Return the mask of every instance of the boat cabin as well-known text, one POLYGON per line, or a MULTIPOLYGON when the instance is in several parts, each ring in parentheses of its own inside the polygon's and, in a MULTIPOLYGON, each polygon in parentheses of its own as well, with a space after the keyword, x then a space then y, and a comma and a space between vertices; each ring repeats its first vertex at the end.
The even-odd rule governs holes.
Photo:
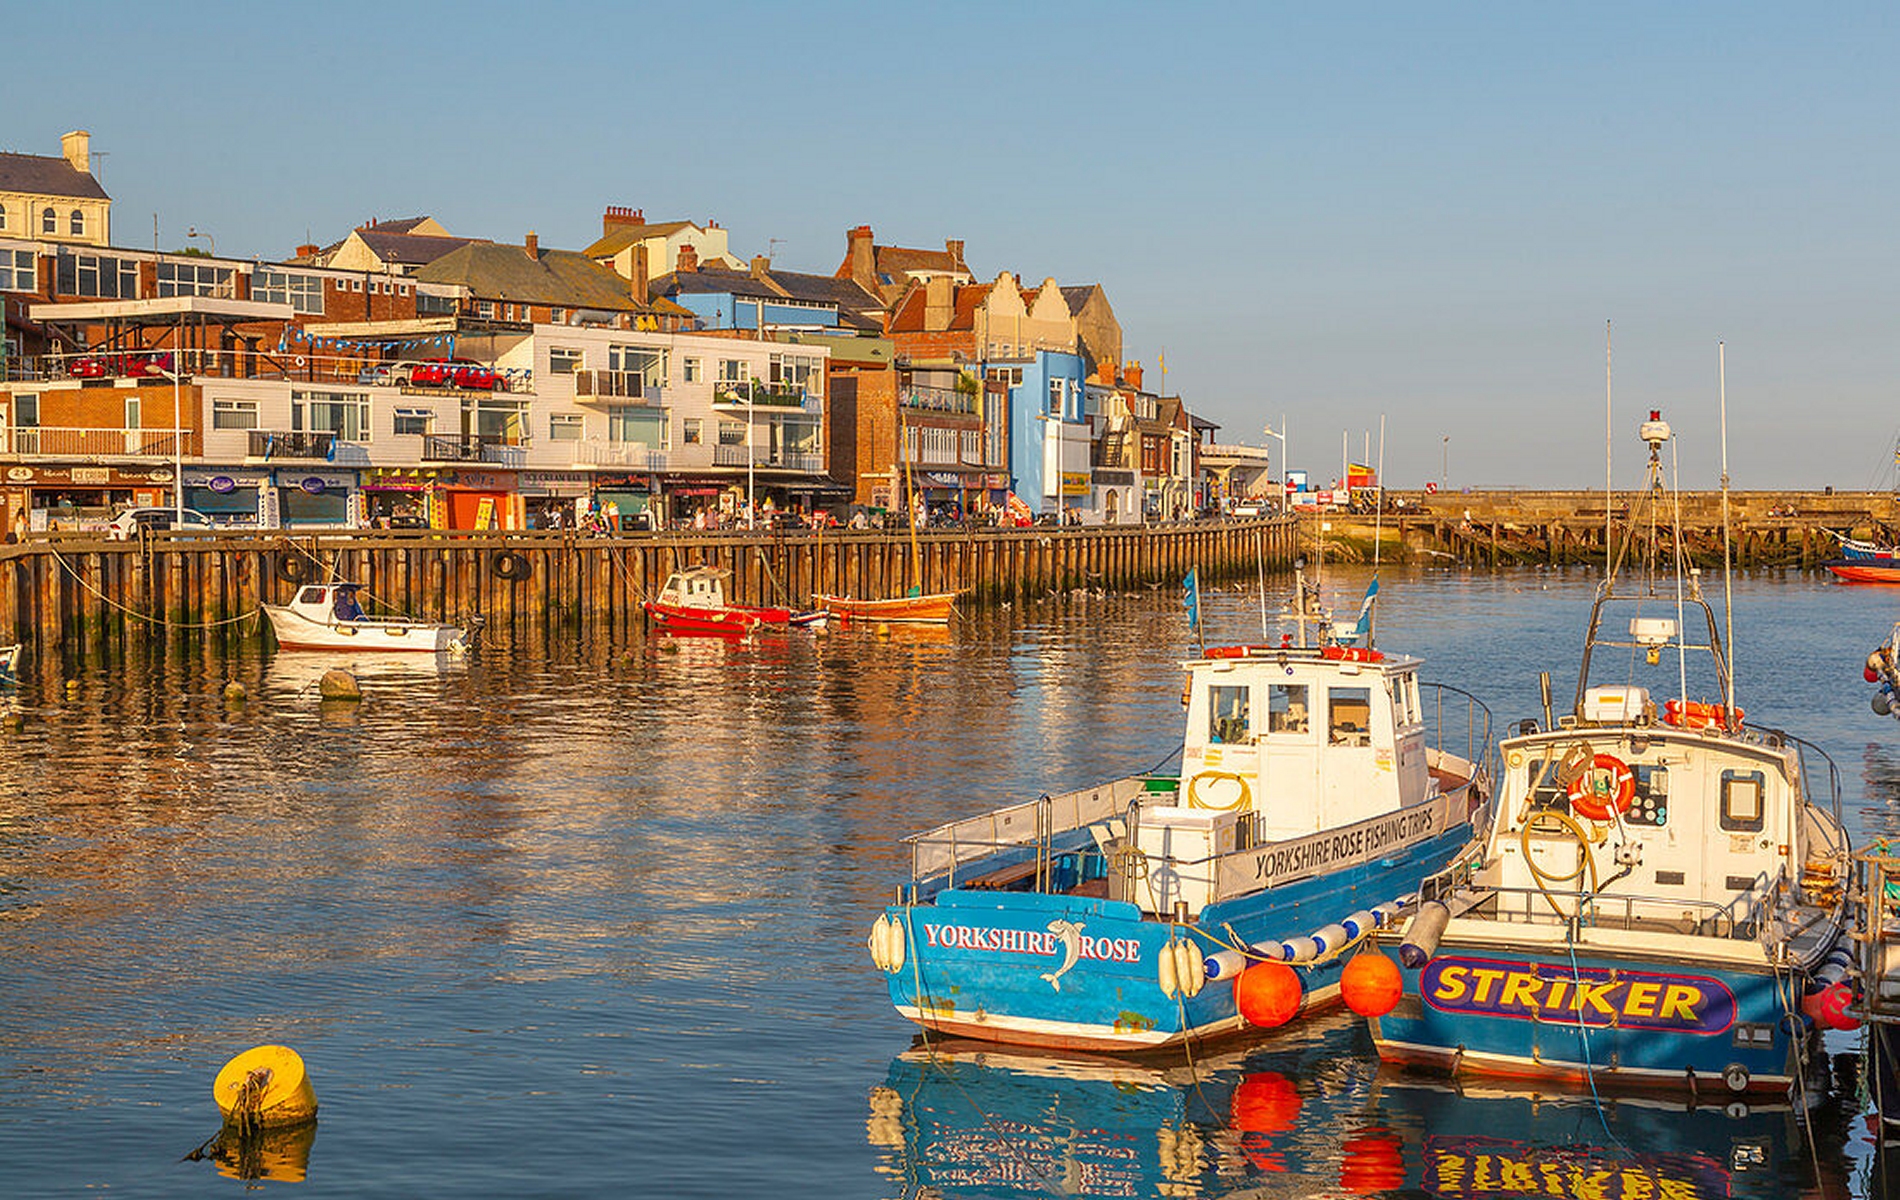
POLYGON ((358 600, 357 594, 363 586, 357 583, 308 584, 299 590, 289 606, 295 612, 307 619, 321 623, 364 621, 368 619, 358 600))
POLYGON ((728 573, 720 568, 702 565, 675 572, 669 575, 658 596, 657 603, 685 607, 722 608, 727 606, 724 581, 728 573))
POLYGON ((1322 648, 1236 647, 1210 650, 1205 659, 1187 664, 1190 675, 1181 775, 1181 804, 1192 807, 1249 809, 1256 814, 1256 840, 1279 840, 1350 824, 1425 797, 1430 788, 1424 719, 1417 676, 1422 660, 1331 644, 1322 648))

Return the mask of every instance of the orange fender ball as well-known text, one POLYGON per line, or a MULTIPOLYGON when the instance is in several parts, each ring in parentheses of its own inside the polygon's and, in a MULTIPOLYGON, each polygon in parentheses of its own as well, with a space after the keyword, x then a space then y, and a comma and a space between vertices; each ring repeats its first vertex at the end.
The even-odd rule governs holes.
POLYGON ((1302 1100, 1295 1084, 1284 1075, 1271 1071, 1248 1074, 1237 1087, 1230 1102, 1230 1127, 1241 1132, 1268 1135, 1285 1132, 1296 1125, 1302 1106, 1302 1100))
POLYGON ((1363 953, 1351 959, 1342 971, 1341 992, 1344 1002, 1353 1012, 1366 1017, 1378 1017, 1389 1013, 1403 995, 1403 983, 1399 967, 1381 953, 1363 953))
POLYGON ((1301 1003, 1303 991, 1298 975, 1291 967, 1279 962, 1260 962, 1247 967, 1235 982, 1236 1005, 1241 1015, 1252 1025, 1264 1028, 1274 1028, 1284 1024, 1298 1012, 1301 1003))

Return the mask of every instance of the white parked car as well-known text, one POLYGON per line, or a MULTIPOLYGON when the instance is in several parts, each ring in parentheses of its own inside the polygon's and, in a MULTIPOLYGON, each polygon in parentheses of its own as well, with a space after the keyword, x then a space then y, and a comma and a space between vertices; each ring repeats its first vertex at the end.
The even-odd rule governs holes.
POLYGON ((212 532, 214 527, 210 519, 200 512, 189 508, 180 510, 169 507, 138 507, 122 511, 107 524, 107 535, 110 540, 131 540, 139 536, 141 530, 178 530, 186 532, 212 532))

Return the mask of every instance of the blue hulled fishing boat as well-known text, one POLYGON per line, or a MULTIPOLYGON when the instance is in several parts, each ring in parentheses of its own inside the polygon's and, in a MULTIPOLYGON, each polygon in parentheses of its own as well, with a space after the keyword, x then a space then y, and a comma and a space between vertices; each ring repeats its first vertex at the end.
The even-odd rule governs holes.
POLYGON ((1372 647, 1370 588, 1357 625, 1329 621, 1302 577, 1298 584, 1299 642, 1209 648, 1187 663, 1186 720, 1178 774, 1135 776, 1011 805, 910 837, 911 876, 873 926, 868 944, 899 1013, 938 1034, 1048 1047, 1117 1051, 1159 1047, 1289 1020, 1338 1000, 1345 955, 1380 925, 1402 919, 1417 889, 1480 839, 1491 814, 1487 711, 1465 692, 1419 681, 1421 660, 1372 647), (1315 621, 1322 632, 1309 646, 1306 627, 1315 621))
POLYGON ((1543 721, 1526 721, 1498 747, 1503 761, 1498 820, 1482 856, 1436 880, 1398 945, 1406 997, 1371 1025, 1382 1058, 1451 1072, 1707 1093, 1784 1093, 1802 1077, 1826 996, 1840 997, 1852 960, 1844 940, 1851 849, 1840 816, 1838 771, 1820 750, 1779 731, 1744 726, 1718 624, 1665 514, 1677 510, 1664 490, 1660 456, 1671 430, 1654 412, 1641 433, 1650 450, 1645 500, 1598 593, 1590 618, 1573 711, 1553 720, 1548 675, 1543 675, 1543 721), (1675 694, 1659 708, 1646 682, 1675 694), (1691 683, 1710 689, 1692 700, 1691 683))

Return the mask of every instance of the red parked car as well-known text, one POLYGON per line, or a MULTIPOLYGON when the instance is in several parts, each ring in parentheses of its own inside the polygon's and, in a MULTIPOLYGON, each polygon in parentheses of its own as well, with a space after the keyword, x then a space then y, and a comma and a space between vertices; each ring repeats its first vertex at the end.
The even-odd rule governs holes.
POLYGON ((496 372, 491 368, 466 358, 424 360, 414 364, 409 373, 408 382, 418 386, 451 387, 474 390, 496 390, 500 385, 496 372))
POLYGON ((80 379, 93 379, 123 376, 133 378, 155 377, 171 370, 172 356, 170 352, 121 355, 93 355, 73 360, 69 367, 70 376, 80 379))

